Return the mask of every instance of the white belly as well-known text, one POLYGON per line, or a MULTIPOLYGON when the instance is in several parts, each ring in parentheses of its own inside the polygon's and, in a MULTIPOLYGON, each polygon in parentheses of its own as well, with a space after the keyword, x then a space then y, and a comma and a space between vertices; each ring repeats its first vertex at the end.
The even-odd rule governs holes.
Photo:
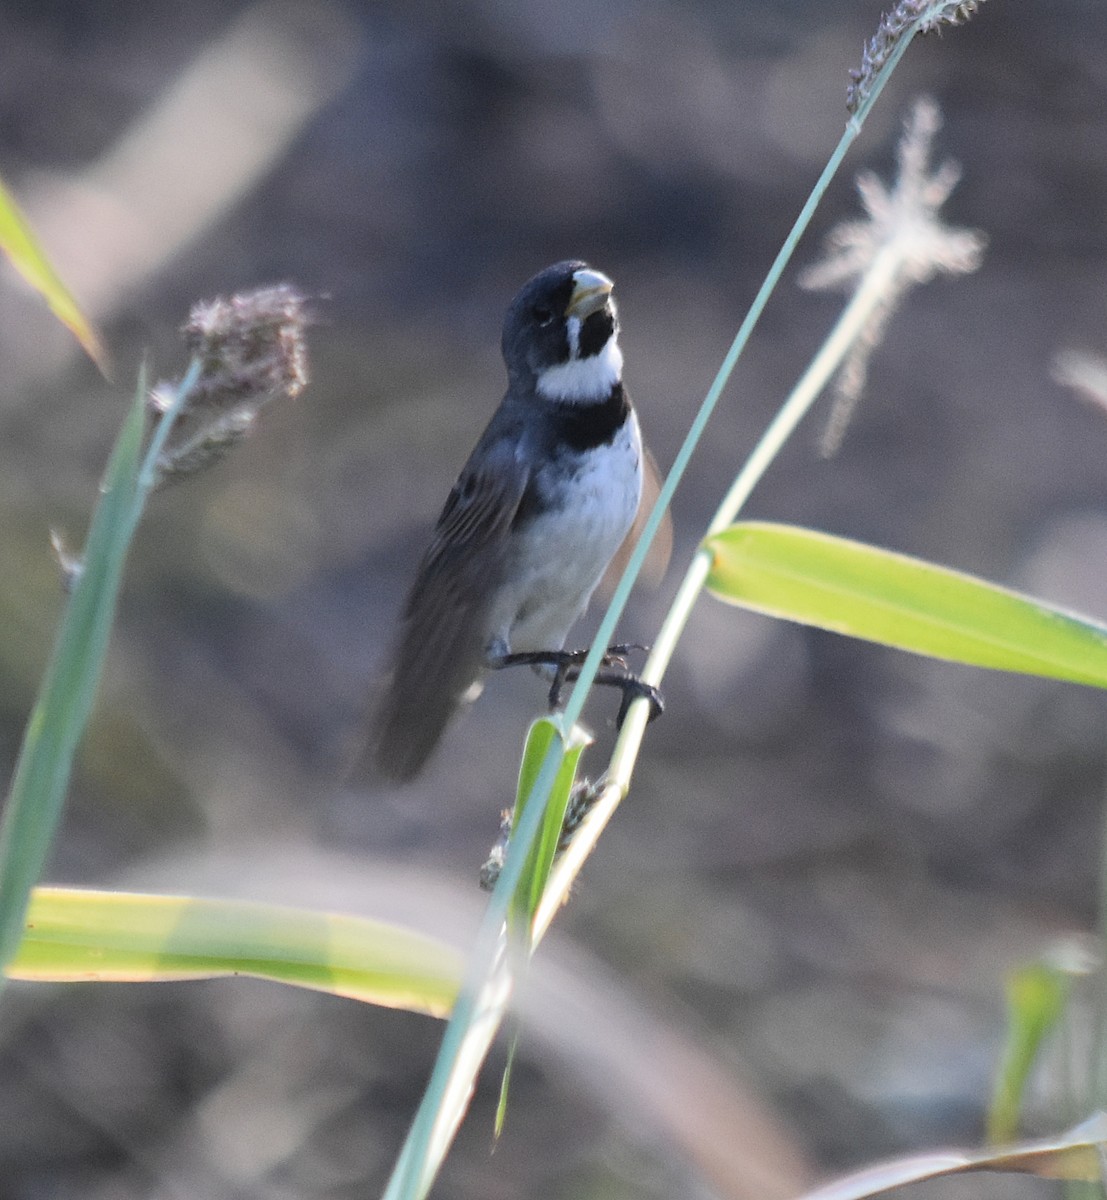
POLYGON ((570 629, 581 615, 612 558, 622 544, 637 514, 642 489, 642 452, 637 420, 634 413, 610 444, 589 453, 585 467, 565 489, 559 512, 535 519, 519 545, 513 587, 506 588, 492 622, 493 639, 512 652, 562 649, 570 629))

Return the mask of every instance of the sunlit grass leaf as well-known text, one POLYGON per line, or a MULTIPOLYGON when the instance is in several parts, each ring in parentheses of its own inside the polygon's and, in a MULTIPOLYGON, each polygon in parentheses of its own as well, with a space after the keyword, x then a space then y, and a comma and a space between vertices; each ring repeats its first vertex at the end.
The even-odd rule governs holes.
POLYGON ((1036 963, 1013 970, 1006 983, 1008 1018, 1007 1034, 988 1117, 987 1134, 989 1142, 996 1144, 1011 1140, 1017 1135, 1022 1099, 1028 1078, 1044 1040, 1056 1027, 1064 1014, 1072 984, 1072 975, 1052 964, 1036 963))
POLYGON ((6 972, 13 979, 48 981, 150 982, 246 975, 309 988, 380 1005, 443 1017, 454 1003, 463 970, 461 957, 451 948, 415 932, 374 920, 246 901, 54 888, 37 888, 28 911, 26 936, 6 972))
POLYGON ((707 586, 720 599, 768 614, 925 655, 976 666, 1050 677, 1107 688, 1107 626, 1060 610, 1042 602, 975 577, 914 558, 807 529, 777 524, 751 522, 738 524, 704 541, 714 558, 707 586))
POLYGON ((76 749, 91 710, 110 634, 124 563, 137 518, 136 484, 145 423, 145 382, 140 379, 134 402, 114 447, 87 539, 82 569, 67 603, 46 675, 26 729, 0 828, 0 971, 11 958, 23 936, 24 917, 32 886, 39 880, 61 815, 76 749))
POLYGON ((1107 1114, 1100 1112, 1066 1133, 1054 1138, 1024 1142, 997 1149, 980 1151, 940 1150, 887 1161, 840 1178, 804 1194, 799 1200, 862 1200, 908 1184, 949 1175, 983 1171, 1028 1174, 1044 1178, 1093 1182, 1101 1179, 1100 1149, 1107 1139, 1107 1114))
MULTIPOLYGON (((580 727, 574 727, 565 744, 565 753, 544 813, 540 834, 529 858, 517 893, 517 914, 528 928, 543 893, 561 837, 566 813, 580 757, 588 741, 580 727)), ((563 737, 559 724, 551 718, 543 717, 534 721, 529 731, 520 767, 513 824, 517 827, 536 782, 544 760, 554 740, 563 737)))
POLYGON ((81 311, 75 300, 57 274, 42 250, 28 224, 8 190, 0 182, 0 247, 24 279, 43 296, 54 315, 71 331, 102 373, 106 373, 106 358, 100 342, 91 324, 81 311))
MULTIPOLYGON (((514 932, 523 936, 525 950, 530 950, 530 932, 533 918, 544 891, 559 845, 580 757, 589 740, 578 726, 574 726, 565 742, 565 751, 544 812, 538 836, 527 860, 512 906, 514 932)), ((544 761, 555 741, 562 740, 561 724, 551 718, 541 717, 531 724, 520 767, 512 828, 517 828, 536 785, 544 761)), ((518 1043, 518 1033, 515 1029, 511 1035, 494 1123, 494 1135, 498 1138, 502 1132, 506 1115, 509 1086, 518 1043)))

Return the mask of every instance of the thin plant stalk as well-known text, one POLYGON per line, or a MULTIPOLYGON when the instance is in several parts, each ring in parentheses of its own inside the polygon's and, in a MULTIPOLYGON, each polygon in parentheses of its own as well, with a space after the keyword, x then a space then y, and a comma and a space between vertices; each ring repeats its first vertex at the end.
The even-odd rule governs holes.
POLYGON ((518 849, 533 845, 541 828, 545 805, 536 799, 549 796, 563 760, 562 744, 555 739, 546 753, 532 792, 512 837, 504 864, 478 933, 464 981, 448 1023, 432 1073, 385 1192, 384 1200, 427 1195, 462 1118, 477 1075, 507 1010, 514 984, 507 944, 508 922, 529 856, 518 849))
POLYGON ((200 363, 194 361, 154 430, 137 475, 131 474, 143 433, 146 373, 141 372, 133 408, 116 444, 106 477, 110 482, 94 514, 89 531, 86 556, 57 635, 50 665, 24 735, 0 829, 0 970, 12 959, 20 943, 31 891, 43 872, 62 813, 76 751, 90 714, 106 654, 127 552, 156 478, 157 458, 200 372, 200 363))
MULTIPOLYGON (((616 629, 663 518, 684 475, 745 347, 827 188, 860 130, 859 118, 851 120, 802 209, 755 297, 678 451, 638 542, 608 606, 564 713, 564 721, 569 727, 579 719, 607 647, 614 642, 616 629)), ((644 714, 648 704, 638 702, 635 707, 644 714)))
MULTIPOLYGON (((755 488, 833 376, 882 302, 898 268, 900 258, 892 245, 876 257, 824 343, 748 457, 709 524, 705 538, 731 525, 755 488)), ((568 847, 556 863, 534 923, 536 940, 546 930, 619 803, 626 796, 648 721, 648 705, 635 703, 626 717, 610 759, 603 790, 568 847)), ((696 552, 659 631, 641 674, 644 681, 660 685, 692 610, 703 589, 711 567, 711 552, 703 548, 696 552)))
MULTIPOLYGON (((506 947, 507 920, 564 757, 565 736, 550 746, 520 822, 511 837, 501 874, 483 919, 465 983, 446 1030, 431 1077, 387 1187, 386 1200, 420 1200, 428 1193, 462 1117, 478 1071, 507 1008, 512 989, 506 947), (507 976, 494 1004, 481 1003, 498 975, 507 976)), ((605 614, 562 717, 564 731, 571 731, 580 717, 590 689, 664 515, 749 338, 822 197, 897 63, 923 22, 921 17, 905 33, 874 75, 755 298, 683 442, 605 614)), ((647 720, 647 704, 635 701, 627 715, 612 763, 612 782, 605 788, 596 808, 552 875, 532 926, 535 941, 548 926, 571 885, 596 836, 625 793, 647 720)), ((661 676, 706 575, 704 556, 698 553, 679 596, 644 672, 647 681, 661 676)), ((776 444, 742 486, 752 488, 787 439, 784 419, 771 426, 776 444)))
MULTIPOLYGON (((491 1023, 479 1004, 491 977, 507 969, 505 953, 507 919, 564 756, 564 739, 552 743, 527 802, 522 820, 512 833, 501 874, 481 924, 466 980, 446 1029, 434 1068, 385 1193, 385 1200, 406 1200, 427 1195, 438 1166, 463 1115, 462 1105, 449 1113, 451 1099, 455 1101, 473 1085, 471 1079, 459 1085, 457 1072, 464 1057, 485 1056, 509 1002, 510 984, 502 990, 502 1008, 491 1023), (481 1033, 469 1033, 478 1014, 483 1016, 481 1033)), ((740 355, 846 149, 858 133, 852 121, 823 173, 749 310, 669 472, 637 546, 619 582, 560 720, 564 731, 571 731, 581 714, 591 686, 658 528, 740 355)), ((545 928, 561 900, 550 909, 549 897, 563 873, 555 866, 532 928, 545 928)), ((624 730, 646 724, 646 705, 634 703, 624 723, 624 730)))
MULTIPOLYGON (((563 716, 568 728, 578 721, 607 647, 614 642, 616 628, 663 519, 724 390, 747 343, 811 219, 852 144, 860 134, 865 120, 916 33, 924 26, 925 17, 921 14, 916 23, 906 30, 871 81, 862 101, 851 115, 840 138, 761 285, 675 457, 635 549, 628 562, 599 627, 563 716)), ((645 702, 635 704, 641 720, 648 707, 645 702)), ((947 6, 937 2, 929 7, 935 15, 947 6)), ((767 461, 758 468, 758 479, 768 465, 767 461)), ((771 450, 774 457, 783 440, 771 450)))
POLYGON ((58 554, 72 584, 47 671, 25 731, 0 828, 0 971, 11 960, 22 938, 31 889, 43 871, 62 813, 75 753, 89 719, 107 651, 127 556, 149 497, 169 477, 180 479, 216 462, 248 430, 259 410, 278 396, 297 396, 307 383, 304 299, 292 285, 281 284, 194 306, 182 331, 193 353, 184 378, 148 393, 144 369, 140 372, 134 400, 114 446, 86 538, 83 562, 70 568, 58 554), (170 441, 179 419, 198 398, 206 415, 197 417, 195 432, 177 447, 170 441))

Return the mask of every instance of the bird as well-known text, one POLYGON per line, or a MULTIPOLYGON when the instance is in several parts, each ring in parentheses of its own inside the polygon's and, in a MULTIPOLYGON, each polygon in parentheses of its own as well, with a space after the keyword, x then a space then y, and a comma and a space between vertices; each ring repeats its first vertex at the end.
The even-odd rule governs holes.
MULTIPOLYGON (((660 487, 656 465, 643 446, 637 416, 623 381, 623 361, 612 279, 580 260, 565 260, 539 271, 517 292, 504 317, 501 346, 508 379, 507 390, 452 487, 409 589, 388 661, 381 697, 371 719, 370 741, 377 768, 385 778, 400 782, 414 778, 430 758, 455 712, 478 693, 487 671, 527 662, 551 678, 550 706, 557 702, 563 682, 574 679, 584 654, 564 650, 567 637, 612 563, 628 558, 660 487)), ((632 697, 646 695, 654 716, 661 708, 661 695, 629 670, 624 653, 635 647, 618 646, 606 654, 596 681, 623 689, 620 721, 632 697)), ((667 518, 651 550, 654 571, 663 570, 672 542, 667 518)))

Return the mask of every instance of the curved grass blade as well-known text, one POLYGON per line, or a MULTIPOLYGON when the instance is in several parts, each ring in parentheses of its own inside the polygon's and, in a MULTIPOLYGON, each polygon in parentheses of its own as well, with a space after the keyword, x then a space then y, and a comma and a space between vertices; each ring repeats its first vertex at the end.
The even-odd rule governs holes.
POLYGON ((0 182, 0 247, 26 281, 43 296, 52 312, 72 333, 103 374, 107 374, 106 356, 95 331, 41 249, 29 225, 9 191, 0 182))
POLYGON ((145 382, 140 379, 134 403, 118 438, 101 488, 102 492, 89 531, 82 569, 68 601, 46 675, 26 730, 0 827, 0 970, 10 960, 22 939, 24 919, 31 890, 39 879, 60 817, 71 773, 73 756, 90 714, 110 634, 125 559, 137 519, 136 490, 145 424, 145 382))
POLYGON ((737 524, 703 542, 714 558, 706 586, 722 600, 768 614, 928 656, 988 668, 1048 677, 1107 688, 1107 626, 1066 612, 1028 596, 948 568, 839 537, 787 525, 751 522, 737 524))
POLYGON ((247 901, 38 887, 28 910, 26 935, 6 974, 13 979, 60 982, 141 982, 185 980, 244 975, 286 983, 372 1003, 442 1017, 449 1012, 459 988, 463 968, 460 954, 434 939, 384 922, 247 901))
POLYGON ((1025 1174, 1052 1179, 1092 1182, 1102 1179, 1101 1153, 1107 1138, 1107 1114, 1098 1111, 1086 1121, 1058 1137, 1024 1142, 1002 1148, 980 1151, 940 1150, 887 1161, 833 1181, 803 1195, 799 1200, 863 1200, 909 1184, 950 1175, 983 1171, 1025 1174))

